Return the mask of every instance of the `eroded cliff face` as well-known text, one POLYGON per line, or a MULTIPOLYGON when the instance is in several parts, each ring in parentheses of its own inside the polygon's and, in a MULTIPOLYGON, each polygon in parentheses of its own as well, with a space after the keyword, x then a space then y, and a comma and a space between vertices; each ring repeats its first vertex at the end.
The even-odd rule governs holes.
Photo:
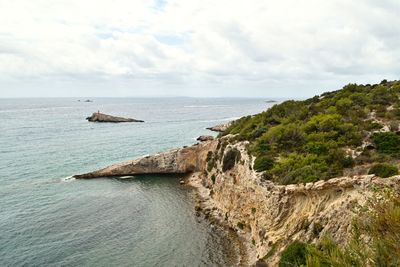
POLYGON ((386 186, 390 187, 399 186, 400 176, 383 179, 370 175, 336 178, 325 181, 319 181, 315 183, 282 186, 265 180, 251 168, 253 162, 246 149, 246 142, 225 145, 231 137, 228 136, 220 140, 220 144, 214 152, 213 167, 192 177, 191 183, 197 186, 203 200, 201 205, 210 215, 233 228, 247 238, 250 252, 250 263, 254 264, 257 260, 266 261, 270 267, 278 264, 280 252, 292 241, 296 239, 305 242, 316 242, 325 234, 331 235, 333 239, 344 244, 348 238, 352 219, 359 207, 373 194, 374 188, 386 186), (234 167, 226 172, 222 171, 222 163, 224 155, 230 150, 235 148, 240 151, 241 157, 234 167))
POLYGON ((133 175, 148 174, 184 174, 186 173, 203 171, 206 161, 208 151, 214 151, 217 144, 216 140, 211 142, 205 142, 188 147, 175 149, 157 154, 112 165, 96 171, 78 175, 74 175, 75 178, 80 179, 88 179, 102 177, 109 177, 133 175))
POLYGON ((177 149, 113 165, 97 171, 74 176, 78 178, 89 178, 149 174, 167 174, 171 173, 184 174, 192 173, 189 183, 197 188, 200 197, 199 206, 207 215, 236 230, 241 236, 247 240, 248 250, 246 265, 251 265, 259 261, 267 262, 269 267, 278 265, 280 254, 289 243, 296 239, 308 243, 318 241, 323 235, 328 234, 339 243, 345 243, 348 239, 352 219, 358 208, 364 204, 367 199, 373 195, 374 189, 381 187, 400 187, 400 175, 384 179, 368 175, 335 178, 325 181, 319 181, 315 183, 292 185, 277 185, 262 178, 260 174, 252 170, 253 160, 246 149, 248 142, 234 142, 234 135, 225 137, 191 146, 177 149), (232 155, 229 168, 224 167, 224 159, 228 154, 232 155))

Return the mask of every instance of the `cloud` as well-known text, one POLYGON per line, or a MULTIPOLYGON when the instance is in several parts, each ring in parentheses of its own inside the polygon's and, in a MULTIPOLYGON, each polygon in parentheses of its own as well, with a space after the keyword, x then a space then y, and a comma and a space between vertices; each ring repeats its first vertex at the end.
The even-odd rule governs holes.
POLYGON ((335 89, 348 82, 375 82, 385 78, 391 79, 399 78, 400 44, 400 4, 397 0, 323 1, 311 0, 251 1, 205 0, 201 1, 185 0, 154 1, 142 0, 55 0, 0 0, 0 96, 21 96, 100 95, 109 96, 132 95, 165 95, 169 94, 227 96, 307 96, 318 92, 315 86, 321 86, 320 90, 335 89))

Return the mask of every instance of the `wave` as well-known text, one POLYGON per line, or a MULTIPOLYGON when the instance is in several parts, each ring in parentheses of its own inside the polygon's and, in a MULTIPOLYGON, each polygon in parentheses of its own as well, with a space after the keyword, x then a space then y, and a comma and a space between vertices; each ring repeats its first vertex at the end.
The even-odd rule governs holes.
POLYGON ((125 176, 121 176, 117 178, 119 179, 129 179, 134 178, 136 177, 132 175, 129 175, 125 176))
POLYGON ((228 107, 228 105, 187 105, 183 107, 186 108, 202 108, 217 107, 228 107))
POLYGON ((35 108, 31 108, 13 109, 8 109, 0 110, 0 113, 6 113, 21 112, 38 111, 50 111, 60 109, 72 109, 77 107, 71 106, 63 106, 61 107, 51 107, 35 108))
POLYGON ((208 120, 204 120, 198 122, 224 122, 236 120, 242 118, 240 117, 230 117, 226 118, 216 119, 208 120))
POLYGON ((62 180, 60 181, 65 182, 71 182, 76 180, 76 178, 72 176, 68 176, 60 179, 62 180))

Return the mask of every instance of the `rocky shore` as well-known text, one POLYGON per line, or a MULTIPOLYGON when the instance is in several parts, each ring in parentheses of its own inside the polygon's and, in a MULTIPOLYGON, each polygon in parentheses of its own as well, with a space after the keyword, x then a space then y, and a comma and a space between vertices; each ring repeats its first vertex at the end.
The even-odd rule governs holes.
POLYGON ((232 123, 233 122, 228 122, 226 123, 220 124, 210 127, 205 128, 209 130, 211 131, 218 132, 223 132, 227 130, 230 126, 232 123))
POLYGON ((85 118, 90 122, 108 122, 112 123, 131 122, 144 122, 143 120, 139 120, 130 118, 126 118, 108 115, 103 113, 97 112, 96 112, 91 115, 92 116, 85 118))
POLYGON ((277 266, 280 254, 290 241, 295 239, 310 243, 316 243, 326 234, 331 235, 333 239, 342 244, 346 242, 349 235, 350 227, 355 210, 364 204, 377 188, 400 186, 400 175, 384 179, 371 175, 341 177, 313 183, 290 185, 278 185, 262 178, 260 173, 255 172, 252 168, 254 159, 250 156, 247 150, 247 142, 234 142, 234 136, 229 135, 214 140, 210 140, 188 147, 180 148, 118 164, 113 165, 97 171, 74 176, 79 179, 146 174, 189 174, 186 183, 196 188, 198 197, 197 212, 201 212, 209 219, 237 232, 244 244, 242 265, 277 266), (235 149, 240 155, 230 169, 223 168, 225 156, 235 149))

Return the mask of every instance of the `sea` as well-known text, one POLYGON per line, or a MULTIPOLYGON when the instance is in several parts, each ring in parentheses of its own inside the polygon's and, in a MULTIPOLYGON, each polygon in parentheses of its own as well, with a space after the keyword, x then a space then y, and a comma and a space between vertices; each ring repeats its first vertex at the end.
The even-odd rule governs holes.
POLYGON ((95 170, 108 165, 173 148, 194 144, 198 135, 217 135, 204 128, 260 112, 272 105, 264 99, 234 98, 179 98, 91 98, 91 102, 76 98, 0 99, 0 266, 235 266, 240 260, 240 251, 232 235, 224 233, 221 229, 195 214, 195 199, 193 189, 179 184, 180 176, 139 176, 129 179, 107 178, 87 180, 75 180, 70 176, 95 170), (97 111, 113 115, 144 120, 144 123, 90 123, 84 119, 97 111))

